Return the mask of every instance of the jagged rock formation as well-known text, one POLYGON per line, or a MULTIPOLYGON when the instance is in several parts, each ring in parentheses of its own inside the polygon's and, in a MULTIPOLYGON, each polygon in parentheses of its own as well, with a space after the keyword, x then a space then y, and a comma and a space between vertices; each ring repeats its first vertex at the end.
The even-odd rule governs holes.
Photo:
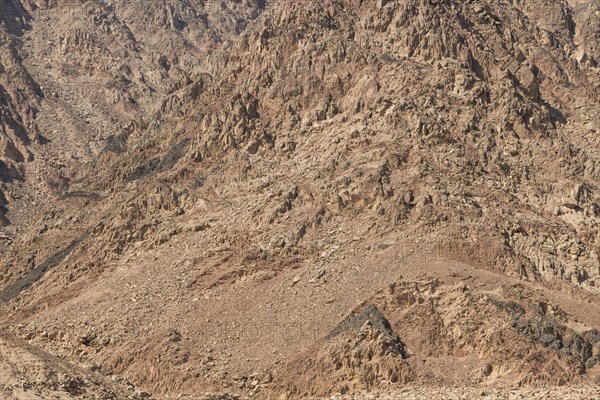
POLYGON ((145 13, 138 13, 141 1, 26 2, 2 28, 11 49, 1 60, 15 60, 4 86, 1 168, 0 224, 13 223, 0 234, 0 297, 5 311, 0 320, 32 344, 76 363, 97 365, 99 373, 122 376, 156 395, 210 392, 251 395, 323 396, 367 390, 390 390, 403 384, 480 386, 589 384, 598 379, 600 171, 598 167, 598 68, 598 1, 565 1, 337 0, 290 2, 144 1, 145 13))
POLYGON ((355 314, 348 317, 328 335, 328 340, 333 341, 315 354, 315 349, 309 350, 309 359, 300 358, 291 362, 282 375, 294 384, 285 394, 286 397, 313 397, 326 395, 338 392, 344 394, 350 391, 369 390, 395 383, 405 383, 413 379, 408 364, 403 361, 408 355, 404 344, 391 328, 390 324, 374 305, 369 305, 355 314))
MULTIPOLYGON (((20 190, 20 184, 1 188, 9 201, 26 200, 44 202, 64 194, 69 181, 77 178, 83 163, 93 162, 105 150, 120 150, 115 144, 131 130, 131 121, 150 116, 156 104, 167 94, 186 84, 195 74, 195 67, 211 52, 243 30, 247 23, 259 15, 264 6, 261 2, 249 1, 220 8, 215 2, 148 2, 58 1, 13 1, 3 6, 1 34, 4 42, 2 62, 2 133, 0 145, 0 176, 3 183, 25 179, 27 164, 31 173, 30 184, 35 188, 20 190)), ((5 226, 10 222, 3 209, 0 219, 5 226)), ((26 216, 15 215, 17 222, 26 216)))
POLYGON ((35 120, 41 98, 41 90, 21 63, 21 58, 17 50, 22 36, 29 23, 30 17, 20 5, 7 3, 2 6, 0 37, 2 41, 0 71, 2 72, 0 80, 0 226, 6 226, 10 223, 5 214, 6 210, 4 207, 8 201, 6 184, 23 178, 23 164, 34 159, 29 147, 32 142, 41 140, 39 134, 35 120))
MULTIPOLYGON (((393 383, 453 385, 451 384, 498 386, 508 382, 520 385, 543 384, 558 385, 573 380, 599 365, 600 338, 596 329, 580 332, 573 329, 574 320, 557 306, 519 286, 505 287, 493 294, 483 293, 462 283, 452 286, 438 280, 413 282, 402 281, 393 284, 370 300, 384 309, 392 322, 378 323, 367 319, 355 338, 344 336, 338 338, 340 329, 336 328, 333 344, 310 350, 284 368, 274 383, 275 393, 285 392, 286 396, 297 397, 326 396, 360 389, 387 388, 393 383), (454 365, 451 371, 439 368, 440 360, 451 359, 454 365), (392 329, 404 338, 402 343, 392 329)), ((374 304, 365 310, 377 310, 374 304)))

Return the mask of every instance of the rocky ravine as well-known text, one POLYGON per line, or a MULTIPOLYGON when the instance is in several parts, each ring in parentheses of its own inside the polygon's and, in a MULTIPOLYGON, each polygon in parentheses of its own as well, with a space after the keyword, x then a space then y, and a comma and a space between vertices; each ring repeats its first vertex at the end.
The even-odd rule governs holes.
MULTIPOLYGON (((327 397, 372 391, 393 395, 404 386, 439 394, 434 387, 458 386, 452 393, 508 396, 510 386, 533 386, 518 393, 533 397, 560 396, 561 390, 539 388, 565 384, 582 398, 594 398, 600 371, 600 304, 598 124, 600 115, 598 49, 600 5, 596 2, 394 0, 386 1, 331 0, 267 3, 149 2, 149 16, 132 13, 131 2, 25 5, 22 31, 8 33, 33 84, 59 82, 53 96, 26 97, 41 110, 29 122, 43 131, 37 144, 27 119, 16 120, 31 141, 6 135, 34 160, 10 159, 14 177, 5 184, 7 217, 0 278, 4 328, 38 348, 120 382, 130 382, 157 397, 198 396, 202 393, 285 398, 327 397), (44 23, 66 19, 68 14, 82 15, 76 24, 44 23), (58 36, 57 42, 33 40, 37 35, 58 36)), ((8 105, 8 115, 24 115, 16 105, 8 105)))

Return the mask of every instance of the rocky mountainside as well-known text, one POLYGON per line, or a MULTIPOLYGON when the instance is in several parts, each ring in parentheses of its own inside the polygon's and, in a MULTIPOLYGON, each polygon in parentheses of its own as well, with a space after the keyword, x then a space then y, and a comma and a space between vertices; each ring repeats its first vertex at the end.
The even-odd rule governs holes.
MULTIPOLYGON (((259 1, 246 1, 220 6, 215 2, 130 2, 110 3, 98 0, 80 1, 67 0, 35 2, 14 0, 3 5, 1 30, 4 38, 3 75, 3 122, 1 169, 2 183, 21 181, 30 172, 30 187, 19 191, 18 183, 11 188, 3 187, 2 203, 18 203, 23 197, 28 204, 46 202, 60 194, 68 181, 76 176, 82 165, 92 163, 106 150, 119 152, 121 137, 132 128, 132 123, 141 118, 150 118, 156 105, 164 96, 191 82, 195 68, 206 56, 245 28, 246 24, 260 14, 264 5, 259 1)), ((1 220, 4 226, 22 220, 39 219, 39 215, 32 217, 29 211, 7 218, 3 208, 1 220)))
MULTIPOLYGON (((521 386, 530 398, 564 398, 564 390, 539 391, 543 386, 565 386, 582 398, 595 398, 600 377, 600 1, 387 0, 261 1, 87 1, 16 2, 3 22, 2 131, 0 218, 0 293, 2 330, 39 358, 58 357, 89 395, 170 398, 296 398, 346 396, 372 391, 391 396, 409 386, 431 398, 448 386, 453 396, 483 393, 505 399, 502 391, 521 386)), ((0 383, 7 396, 24 399, 14 377, 0 383)))

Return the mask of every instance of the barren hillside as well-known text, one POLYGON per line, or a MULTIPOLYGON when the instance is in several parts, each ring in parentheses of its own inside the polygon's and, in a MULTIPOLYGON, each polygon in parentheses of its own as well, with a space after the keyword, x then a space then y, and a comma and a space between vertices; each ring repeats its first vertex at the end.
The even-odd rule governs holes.
POLYGON ((600 1, 387 0, 257 1, 87 1, 15 2, 2 23, 0 150, 0 328, 15 350, 1 352, 0 368, 17 372, 0 377, 0 387, 8 398, 130 398, 439 398, 598 398, 600 367, 600 1), (40 371, 40 364, 61 370, 47 380, 27 371, 40 371), (63 388, 65 380, 78 382, 75 389, 63 388))

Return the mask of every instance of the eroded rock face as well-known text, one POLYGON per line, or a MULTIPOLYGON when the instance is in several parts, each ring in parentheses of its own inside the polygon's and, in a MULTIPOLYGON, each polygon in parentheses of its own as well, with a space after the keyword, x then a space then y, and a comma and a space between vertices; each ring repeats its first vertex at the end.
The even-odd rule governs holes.
POLYGON ((170 3, 158 2, 145 3, 89 1, 84 2, 62 1, 14 1, 2 6, 2 25, 0 33, 3 39, 0 90, 1 123, 0 146, 0 180, 5 183, 23 180, 27 174, 27 166, 35 160, 40 161, 31 166, 30 184, 37 189, 21 188, 19 183, 9 190, 8 198, 38 197, 37 202, 49 201, 47 197, 58 197, 65 191, 54 188, 57 177, 74 178, 82 171, 82 163, 91 163, 118 138, 127 136, 132 120, 148 116, 165 95, 179 87, 195 75, 195 68, 207 55, 244 30, 248 22, 259 15, 265 6, 252 1, 221 6, 213 2, 206 4, 194 1, 170 3), (49 187, 40 192, 39 185, 49 187))
POLYGON ((454 379, 468 385, 555 384, 591 381, 597 376, 597 320, 587 308, 596 310, 600 272, 599 247, 598 89, 596 2, 452 1, 376 1, 262 2, 103 2, 29 2, 5 29, 11 47, 2 63, 15 62, 1 84, 2 133, 0 224, 14 223, 0 235, 0 297, 11 307, 1 320, 12 325, 22 320, 44 327, 65 326, 63 338, 50 339, 31 327, 31 341, 64 357, 127 377, 154 393, 190 393, 213 390, 314 396, 430 381, 453 386, 454 379), (413 274, 375 297, 371 295, 403 274, 413 274), (422 257, 406 267, 403 248, 422 257), (451 376, 460 358, 469 376, 451 376), (444 282, 459 276, 474 283, 460 286, 444 282), (563 297, 549 306, 553 291, 563 297), (423 280, 421 275, 447 278, 423 280))
POLYGON ((597 364, 597 333, 595 329, 577 332, 565 325, 573 323, 572 318, 557 307, 518 286, 504 288, 500 293, 484 294, 462 283, 452 286, 438 280, 413 282, 403 281, 392 284, 387 289, 368 300, 372 304, 358 309, 343 321, 319 348, 312 348, 288 364, 274 380, 273 394, 285 393, 288 397, 325 396, 338 392, 343 394, 368 389, 383 389, 394 383, 447 385, 460 382, 468 387, 474 384, 498 385, 504 382, 519 382, 523 384, 555 384, 576 380, 597 364), (454 365, 451 377, 448 370, 436 370, 436 360, 452 357, 454 365), (385 310, 390 322, 383 318, 377 307, 385 310), (534 366, 521 361, 534 359, 540 361, 534 366), (507 299, 520 298, 519 302, 507 299), (356 328, 364 320, 363 326, 356 328))
POLYGON ((10 221, 6 214, 6 205, 11 197, 6 188, 6 184, 22 180, 24 176, 24 168, 27 163, 32 161, 34 157, 30 149, 30 145, 41 140, 35 119, 43 96, 37 83, 22 64, 21 56, 18 51, 20 38, 29 25, 30 17, 18 2, 2 4, 0 35, 3 45, 0 50, 0 70, 1 74, 0 81, 0 197, 5 201, 0 201, 0 227, 8 226, 10 221))
POLYGON ((414 220, 437 218, 444 208, 455 223, 469 213, 484 226, 503 221, 496 233, 505 237, 505 260, 492 260, 500 268, 533 280, 560 278, 582 282, 599 274, 595 239, 578 243, 579 249, 560 252, 548 260, 531 240, 539 240, 543 233, 551 233, 554 241, 575 239, 568 232, 574 224, 585 230, 595 223, 596 185, 587 186, 586 200, 568 202, 573 187, 583 182, 572 180, 573 174, 581 174, 581 179, 597 182, 596 158, 587 129, 573 126, 593 119, 586 105, 598 97, 588 84, 594 70, 577 63, 572 56, 576 50, 574 12, 564 1, 545 9, 544 13, 525 19, 538 5, 514 5, 483 2, 465 5, 448 2, 410 1, 376 5, 334 1, 321 4, 305 4, 283 10, 275 9, 228 50, 214 55, 201 81, 173 94, 161 108, 165 118, 190 114, 185 131, 196 136, 191 149, 195 160, 206 160, 239 150, 243 153, 293 154, 304 135, 317 142, 320 131, 340 132, 326 157, 334 164, 321 175, 337 176, 344 171, 338 163, 351 163, 355 151, 378 143, 388 149, 381 159, 368 159, 374 164, 371 171, 343 178, 347 183, 336 193, 326 193, 340 209, 373 210, 402 222, 419 200, 411 203, 398 188, 409 155, 414 156, 413 179, 432 178, 419 188, 423 206, 412 215, 414 220), (490 207, 468 198, 469 191, 498 204, 508 191, 517 197, 524 207, 533 207, 533 213, 516 221, 502 211, 507 207, 490 207), (561 224, 550 227, 541 215, 551 212, 561 216, 561 224), (482 191, 481 183, 484 176, 494 176, 495 184, 482 191), (505 224, 522 226, 526 220, 528 226, 515 236, 505 224), (211 107, 213 98, 227 98, 225 107, 211 107), (573 107, 565 105, 578 96, 590 100, 573 107), (515 256, 522 257, 525 263, 514 263, 515 256), (242 88, 236 84, 239 80, 248 83, 242 88))
POLYGON ((275 393, 282 391, 289 397, 305 397, 324 396, 337 392, 344 394, 350 391, 371 390, 388 385, 408 382, 414 378, 409 366, 404 360, 408 355, 405 345, 393 331, 389 323, 374 304, 370 304, 346 318, 328 335, 322 348, 310 350, 308 359, 302 358, 291 362, 280 375, 292 382, 288 387, 279 387, 281 381, 275 380, 275 393))
POLYGON ((573 322, 571 317, 555 306, 518 286, 503 288, 502 292, 492 295, 482 293, 462 283, 454 286, 435 280, 414 282, 402 281, 390 285, 387 290, 376 295, 368 301, 373 303, 348 316, 319 348, 312 348, 284 368, 275 380, 272 389, 274 395, 283 393, 290 398, 309 396, 325 396, 336 393, 369 389, 383 389, 394 383, 447 385, 460 382, 468 386, 475 384, 500 385, 504 382, 519 382, 523 384, 555 384, 575 380, 589 369, 593 369, 597 362, 597 333, 595 329, 577 332, 565 326, 573 322), (436 361, 451 356, 455 365, 447 371, 436 371, 436 361), (391 322, 383 319, 377 307, 384 309, 391 322), (535 367, 522 361, 539 359, 535 367), (469 359, 469 354, 478 354, 476 363, 469 359), (402 342, 392 329, 402 335, 402 342), (516 297, 521 298, 520 302, 509 300, 516 297), (359 322, 364 320, 364 324, 357 329, 359 322))

